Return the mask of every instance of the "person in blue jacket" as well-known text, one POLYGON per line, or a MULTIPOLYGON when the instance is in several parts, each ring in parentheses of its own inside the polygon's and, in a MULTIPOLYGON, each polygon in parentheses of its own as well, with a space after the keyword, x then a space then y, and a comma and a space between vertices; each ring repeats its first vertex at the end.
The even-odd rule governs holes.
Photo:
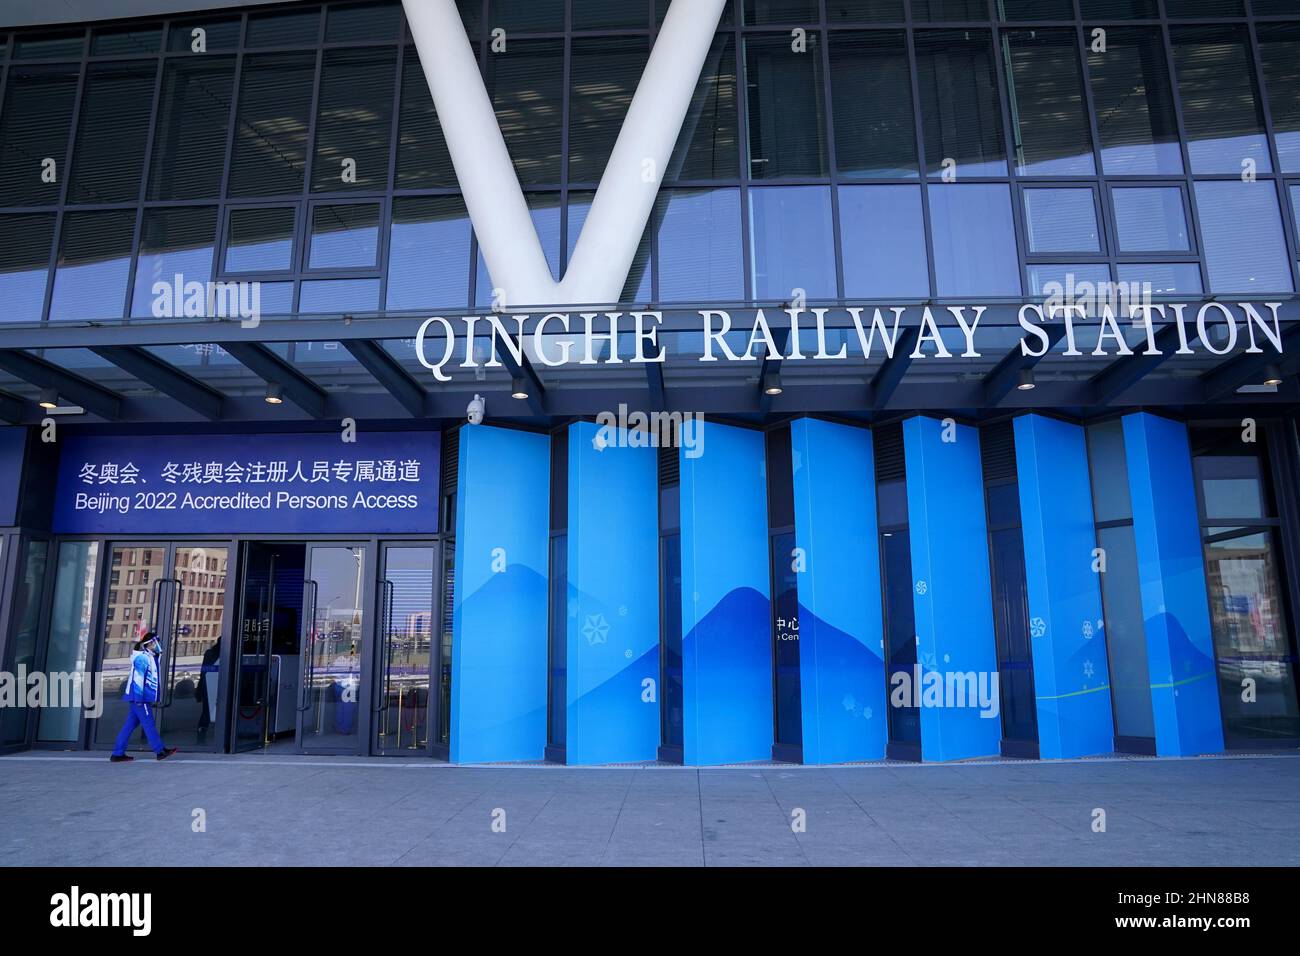
POLYGON ((177 748, 166 748, 155 724, 153 709, 160 696, 160 685, 158 659, 161 653, 161 645, 154 631, 149 630, 135 643, 131 661, 131 669, 124 695, 129 707, 127 719, 117 737, 110 760, 115 763, 134 760, 125 751, 137 726, 141 727, 158 760, 163 760, 175 753, 177 748))

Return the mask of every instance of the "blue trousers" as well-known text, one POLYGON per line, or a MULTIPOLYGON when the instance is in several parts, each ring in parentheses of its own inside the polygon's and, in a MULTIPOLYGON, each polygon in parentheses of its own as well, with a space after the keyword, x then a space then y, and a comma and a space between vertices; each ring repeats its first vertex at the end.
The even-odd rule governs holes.
POLYGON ((156 754, 161 753, 164 749, 164 744, 155 724, 152 704, 140 702, 129 702, 129 712, 126 720, 116 739, 113 751, 113 755, 123 755, 136 728, 142 727, 149 744, 156 754))

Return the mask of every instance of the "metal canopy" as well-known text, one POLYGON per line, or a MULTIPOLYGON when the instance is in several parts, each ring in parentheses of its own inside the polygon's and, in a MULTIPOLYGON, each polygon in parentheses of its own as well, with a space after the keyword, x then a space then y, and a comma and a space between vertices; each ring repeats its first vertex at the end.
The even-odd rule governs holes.
MULTIPOLYGON (((235 321, 145 322, 0 328, 0 398, 0 419, 36 423, 45 414, 32 399, 35 390, 52 388, 88 412, 81 421, 267 423, 308 419, 460 419, 476 391, 488 400, 488 418, 541 424, 618 409, 679 410, 757 421, 814 412, 868 421, 919 411, 953 414, 978 421, 1034 408, 1085 419, 1127 408, 1166 408, 1180 415, 1237 414, 1248 407, 1287 415, 1300 403, 1300 311, 1292 299, 1283 313, 1284 352, 1248 352, 1244 334, 1231 354, 1177 355, 1178 329, 1172 324, 1157 325, 1158 356, 1145 354, 1145 332, 1128 356, 1065 356, 1060 324, 1044 326, 1052 347, 1044 356, 1025 356, 1019 347, 977 358, 912 361, 920 330, 915 324, 901 327, 892 358, 879 353, 864 361, 850 324, 835 315, 827 322, 852 344, 848 361, 791 362, 780 395, 763 394, 764 373, 783 369, 780 360, 702 363, 690 349, 669 350, 668 363, 623 364, 547 366, 545 383, 526 353, 521 363, 500 348, 495 368, 466 368, 460 352, 443 369, 453 380, 440 383, 413 358, 412 340, 424 316, 390 314, 267 320, 248 328, 235 321), (300 411, 264 402, 261 384, 274 382, 300 411), (1271 362, 1289 376, 1275 389, 1238 389, 1260 383, 1271 362), (111 364, 97 382, 83 359, 90 354, 111 364), (1017 377, 1028 367, 1036 370, 1033 390, 1016 390, 1017 377), (511 398, 511 377, 524 379, 528 400, 511 398), (198 349, 225 359, 189 359, 198 349)), ((991 304, 985 319, 999 343, 1014 341, 1019 329, 1015 305, 991 304)), ((660 332, 701 338, 698 311, 664 311, 660 332)), ((782 352, 790 340, 789 317, 775 308, 767 315, 782 352)), ((737 330, 747 336, 752 307, 737 305, 737 330)), ((544 312, 536 311, 522 324, 528 337, 544 312)))

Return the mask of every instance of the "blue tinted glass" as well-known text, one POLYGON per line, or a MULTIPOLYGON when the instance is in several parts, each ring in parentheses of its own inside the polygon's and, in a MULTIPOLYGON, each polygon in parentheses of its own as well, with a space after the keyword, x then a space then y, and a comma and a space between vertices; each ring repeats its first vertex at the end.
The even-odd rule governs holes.
POLYGON ((658 236, 659 270, 659 298, 666 302, 737 300, 743 297, 742 248, 739 190, 733 188, 713 190, 674 190, 666 192, 660 200, 660 222, 658 236))
POLYGON ((231 273, 276 271, 289 271, 292 266, 293 241, 296 212, 293 208, 235 209, 230 213, 224 271, 231 273))
POLYGON ((1122 421, 1116 419, 1087 427, 1086 431, 1094 504, 1095 521, 1100 522, 1128 519, 1132 517, 1122 421))
POLYGON ((1029 293, 1034 297, 1051 295, 1067 289, 1079 287, 1081 283, 1090 283, 1093 288, 1110 280, 1110 270, 1108 265, 1099 263, 1089 264, 1031 264, 1027 269, 1029 293))
POLYGON ((471 228, 463 199, 457 197, 408 197, 394 200, 391 238, 389 251, 386 308, 394 310, 464 306, 468 298, 471 228))
POLYGON ((906 185, 842 186, 839 191, 841 236, 845 297, 850 298, 928 297, 930 293, 920 187, 906 185))
POLYGON ((1183 170, 1173 100, 1162 35, 1159 26, 1107 29, 1105 50, 1089 48, 1088 65, 1104 170, 1109 175, 1141 174, 1181 174, 1183 170))
MULTIPOLYGON (((1300 111, 1295 107, 1300 101, 1300 23, 1259 24, 1258 30, 1260 59, 1264 74, 1264 87, 1268 97, 1281 170, 1290 173, 1300 172, 1300 111)), ((1300 5, 1293 0, 1282 0, 1291 5, 1290 14, 1300 13, 1300 5)), ((1263 12, 1260 1, 1256 0, 1253 6, 1256 16, 1263 12)))
POLYGON ((1026 189, 1023 194, 1025 207, 1027 235, 1030 253, 1087 252, 1101 252, 1101 247, 1095 209, 1094 194, 1091 188, 1052 188, 1048 189, 1026 189))
POLYGON ((134 211, 119 211, 66 214, 63 221, 59 259, 50 311, 51 321, 121 318, 126 295, 135 217, 134 211))
POLYGON ((1012 103, 1011 115, 1016 149, 1017 171, 1024 175, 1090 175, 1095 169, 1087 111, 1083 98, 1082 80, 1077 40, 1073 30, 1036 29, 1001 33, 1002 51, 1012 103))
POLYGON ((300 313, 341 313, 378 311, 379 279, 305 280, 301 288, 299 308, 300 313))
POLYGON ((378 204, 323 205, 316 206, 313 211, 309 268, 373 267, 377 264, 380 212, 378 204))
POLYGON ((42 319, 55 217, 51 215, 14 215, 0 216, 0 301, 4 304, 0 314, 0 321, 13 322, 38 322, 42 319))
POLYGON ((1247 160, 1251 161, 1258 172, 1268 172, 1271 168, 1248 43, 1243 28, 1216 27, 1179 28, 1172 31, 1174 55, 1191 168, 1194 173, 1241 173, 1247 160))
POLYGON ((1021 293, 1020 271, 1008 186, 1001 184, 944 184, 928 186, 938 296, 1015 296, 1021 293))
POLYGON ((281 316, 293 314, 294 283, 290 281, 273 282, 253 281, 252 286, 256 297, 255 301, 262 316, 281 316))
POLYGON ((1248 182, 1229 180, 1195 183, 1195 194, 1211 292, 1274 294, 1293 291, 1292 267, 1285 245, 1276 192, 1272 184, 1266 181, 1248 182))
POLYGON ((1290 188, 1290 197, 1292 208, 1292 213, 1294 220, 1297 233, 1300 233, 1300 185, 1292 185, 1290 188))
MULTIPOLYGON (((625 303, 635 302, 646 303, 651 300, 650 231, 647 226, 632 263, 619 301, 625 303)), ((571 193, 569 200, 567 237, 569 262, 572 257, 592 202, 592 193, 571 193)))
POLYGON ((1123 736, 1138 737, 1154 737, 1154 729, 1149 669, 1135 533, 1131 524, 1098 530, 1098 542, 1107 557, 1107 572, 1100 575, 1105 615, 1105 638, 1110 667, 1111 687, 1116 733, 1123 736))
POLYGON ((831 208, 829 187, 815 186, 753 188, 750 193, 753 264, 753 296, 759 300, 787 301, 803 292, 807 299, 832 299, 837 297, 831 208))
MULTIPOLYGON (((557 194, 529 194, 527 198, 534 228, 541 243, 542 249, 554 277, 559 278, 560 258, 560 211, 557 194)), ((488 307, 492 305, 494 285, 480 249, 478 253, 475 298, 475 306, 488 307)), ((511 303, 507 289, 506 301, 513 305, 539 305, 544 303, 511 303)))
POLYGON ((1126 187, 1111 190, 1120 251, 1128 252, 1185 251, 1190 248, 1181 188, 1176 187, 1126 187))
POLYGON ((1150 284, 1151 295, 1173 295, 1198 294, 1203 291, 1199 265, 1195 263, 1145 263, 1141 264, 1119 264, 1118 271, 1119 281, 1129 283, 1150 284))
POLYGON ((188 299, 192 302, 196 288, 189 283, 203 283, 203 301, 206 305, 206 285, 212 277, 213 248, 216 228, 216 209, 212 207, 186 207, 171 209, 153 209, 146 211, 142 227, 140 247, 135 275, 131 314, 138 317, 149 316, 174 318, 183 315, 194 317, 187 304, 178 315, 177 298, 183 305, 188 299))

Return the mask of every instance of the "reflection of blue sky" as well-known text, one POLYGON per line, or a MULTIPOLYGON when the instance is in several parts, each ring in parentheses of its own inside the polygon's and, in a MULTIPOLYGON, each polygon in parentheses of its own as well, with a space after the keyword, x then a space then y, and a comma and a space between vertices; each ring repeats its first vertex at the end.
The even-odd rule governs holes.
POLYGON ((467 213, 454 218, 440 218, 414 222, 393 222, 390 241, 386 306, 390 310, 413 310, 425 308, 464 307, 467 302, 471 229, 467 213))
POLYGON ((135 278, 131 315, 136 316, 149 316, 153 314, 153 304, 155 300, 154 285, 158 282, 166 283, 168 287, 166 295, 172 298, 170 307, 174 315, 176 293, 171 289, 179 274, 182 285, 181 294, 181 305, 185 302, 184 283, 195 281, 205 284, 204 305, 207 306, 206 283, 210 281, 213 252, 211 244, 201 247, 153 253, 142 253, 139 257, 135 278))
POLYGON ((44 266, 39 268, 0 273, 0 300, 4 305, 2 315, 5 322, 38 322, 42 317, 48 267, 44 266))
POLYGON ((129 254, 82 264, 66 264, 57 269, 50 313, 51 321, 121 318, 130 262, 129 254))
POLYGON ((938 296, 1015 296, 1021 293, 1020 272, 1014 226, 1011 213, 1009 186, 1002 184, 931 184, 928 188, 938 296))
POLYGON ((377 259, 378 237, 378 225, 368 225, 357 227, 317 232, 312 236, 309 268, 342 268, 375 266, 377 259))
POLYGON ((347 279, 343 280, 311 280, 302 282, 299 307, 300 313, 339 313, 372 312, 378 311, 380 279, 347 279))

